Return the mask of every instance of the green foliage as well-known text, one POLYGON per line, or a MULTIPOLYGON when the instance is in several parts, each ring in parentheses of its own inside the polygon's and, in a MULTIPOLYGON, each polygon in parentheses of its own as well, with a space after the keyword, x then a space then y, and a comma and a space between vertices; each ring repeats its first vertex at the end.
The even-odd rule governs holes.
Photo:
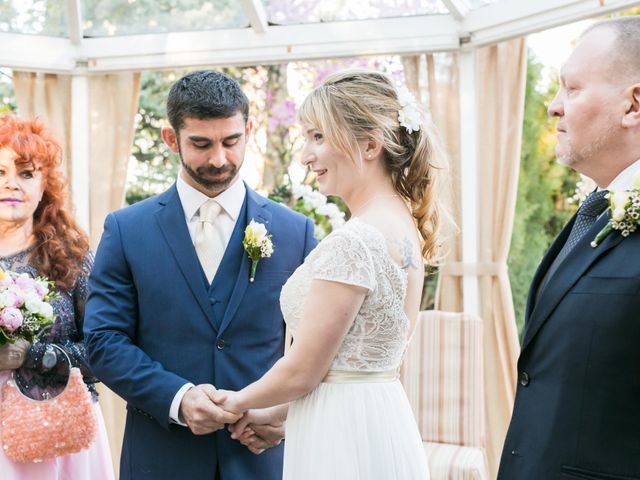
POLYGON ((136 159, 130 163, 130 171, 126 194, 126 200, 128 204, 132 204, 145 198, 164 191, 174 180, 178 169, 179 163, 178 157, 173 155, 161 138, 161 130, 165 124, 165 106, 166 96, 172 84, 181 76, 184 72, 144 72, 142 76, 138 112, 136 116, 136 133, 131 155, 136 159))
POLYGON ((67 35, 67 25, 66 16, 67 10, 65 2, 57 0, 16 0, 0 2, 0 31, 27 34, 36 34, 57 36, 61 37, 67 35))
POLYGON ((16 110, 16 102, 13 84, 9 75, 9 74, 2 70, 0 70, 0 114, 3 113, 12 112, 16 110))
POLYGON ((549 119, 546 110, 557 89, 557 80, 546 89, 540 92, 541 66, 530 54, 528 64, 520 171, 516 209, 511 246, 508 264, 518 328, 521 333, 523 327, 528 289, 538 264, 553 240, 576 208, 567 201, 574 193, 579 176, 569 168, 559 165, 555 159, 554 147, 556 142, 555 122, 549 119))
POLYGON ((240 2, 232 0, 217 0, 213 2, 204 2, 200 0, 137 0, 133 1, 113 0, 83 0, 83 10, 86 21, 85 32, 92 36, 118 35, 180 31, 207 30, 213 28, 241 27, 247 24, 240 2))

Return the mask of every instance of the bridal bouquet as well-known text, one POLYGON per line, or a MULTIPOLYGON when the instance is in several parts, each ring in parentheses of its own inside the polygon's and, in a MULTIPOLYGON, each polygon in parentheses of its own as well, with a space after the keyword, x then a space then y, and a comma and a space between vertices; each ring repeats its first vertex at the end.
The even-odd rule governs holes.
POLYGON ((59 296, 53 289, 53 283, 44 277, 31 278, 27 273, 18 273, 0 269, 0 346, 8 342, 12 343, 21 338, 32 342, 37 333, 53 322, 54 312, 50 301, 59 296))

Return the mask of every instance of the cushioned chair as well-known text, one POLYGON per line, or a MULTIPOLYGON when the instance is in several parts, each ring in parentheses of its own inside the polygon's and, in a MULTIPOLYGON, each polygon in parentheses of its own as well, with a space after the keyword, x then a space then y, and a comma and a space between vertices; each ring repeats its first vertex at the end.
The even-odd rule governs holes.
POLYGON ((482 320, 470 314, 435 311, 424 311, 419 314, 419 319, 403 365, 402 380, 418 423, 429 463, 431 480, 481 480, 488 479, 484 432, 484 404, 482 320))

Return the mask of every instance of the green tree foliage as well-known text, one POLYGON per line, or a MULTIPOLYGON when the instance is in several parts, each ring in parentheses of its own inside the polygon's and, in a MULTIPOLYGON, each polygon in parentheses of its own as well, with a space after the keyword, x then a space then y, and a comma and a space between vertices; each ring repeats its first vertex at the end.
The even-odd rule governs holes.
POLYGON ((85 20, 85 33, 94 36, 118 35, 180 31, 208 30, 214 28, 222 28, 248 26, 248 22, 243 12, 242 3, 234 0, 216 0, 215 2, 199 0, 137 0, 133 1, 113 0, 83 0, 83 12, 85 20))
POLYGON ((58 36, 65 36, 67 33, 66 10, 66 4, 57 0, 15 0, 0 2, 0 31, 5 32, 13 32, 27 34, 40 34, 58 36))
POLYGON ((548 117, 546 110, 557 89, 557 80, 547 87, 540 87, 542 66, 530 54, 528 62, 521 160, 515 218, 508 265, 518 328, 520 333, 523 327, 528 289, 538 264, 553 240, 575 209, 575 204, 568 200, 574 195, 579 176, 569 168, 560 165, 556 162, 554 148, 556 143, 555 122, 548 117))
POLYGON ((0 69, 0 113, 12 112, 16 110, 16 103, 13 85, 11 77, 8 72, 4 69, 0 69))

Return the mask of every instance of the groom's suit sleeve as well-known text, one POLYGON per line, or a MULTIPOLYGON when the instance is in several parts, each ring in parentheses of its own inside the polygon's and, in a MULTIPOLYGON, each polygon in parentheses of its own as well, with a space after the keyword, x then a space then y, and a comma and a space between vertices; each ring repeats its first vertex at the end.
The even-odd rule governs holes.
MULTIPOLYGON (((94 267, 89 282, 90 291, 85 314, 84 332, 90 364, 95 375, 110 388, 134 407, 153 417, 165 428, 169 428, 169 409, 175 394, 188 380, 166 370, 136 345, 136 328, 138 320, 137 288, 132 276, 130 262, 135 260, 127 257, 121 241, 120 229, 116 215, 111 214, 105 219, 104 231, 96 254, 94 267)), ((158 331, 158 336, 171 333, 158 331)))

